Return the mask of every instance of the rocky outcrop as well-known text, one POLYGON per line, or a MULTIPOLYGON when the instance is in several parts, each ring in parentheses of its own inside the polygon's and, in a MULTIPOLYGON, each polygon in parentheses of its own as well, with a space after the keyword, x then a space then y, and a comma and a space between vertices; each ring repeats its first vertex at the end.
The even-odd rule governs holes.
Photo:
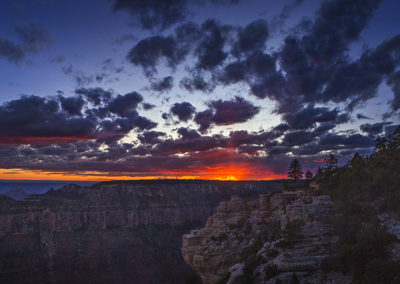
POLYGON ((331 223, 334 216, 334 209, 333 204, 328 196, 314 196, 308 192, 294 192, 272 193, 260 195, 258 200, 245 201, 234 195, 229 202, 221 202, 216 213, 208 219, 204 228, 198 230, 194 230, 183 236, 183 242, 182 253, 185 260, 200 276, 204 284, 213 283, 342 283, 350 282, 348 278, 340 275, 325 275, 321 269, 321 265, 324 260, 333 254, 334 245, 337 241, 337 237, 332 235, 331 223))
POLYGON ((16 201, 0 195, 0 283, 132 283, 133 278, 135 283, 166 283, 171 280, 175 283, 182 283, 192 272, 191 268, 184 263, 180 252, 182 235, 203 224, 208 216, 214 213, 219 201, 228 200, 230 195, 235 194, 248 198, 276 189, 280 183, 258 182, 167 181, 139 181, 135 182, 112 182, 100 183, 90 187, 68 185, 56 191, 52 190, 43 195, 32 195, 25 201, 16 201))

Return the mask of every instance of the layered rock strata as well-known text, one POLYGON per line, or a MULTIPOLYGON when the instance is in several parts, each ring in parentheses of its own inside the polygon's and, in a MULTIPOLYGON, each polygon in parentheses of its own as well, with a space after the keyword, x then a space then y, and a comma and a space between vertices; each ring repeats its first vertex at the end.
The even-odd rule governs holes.
POLYGON ((229 202, 221 202, 216 213, 208 219, 204 228, 198 230, 194 230, 183 236, 183 242, 182 253, 185 260, 200 276, 204 284, 218 283, 348 283, 349 279, 341 275, 325 275, 321 269, 321 265, 325 259, 333 254, 337 237, 332 235, 332 220, 334 216, 334 209, 333 204, 328 196, 313 196, 312 194, 299 191, 295 192, 272 193, 260 195, 258 200, 245 201, 234 195, 229 202))
POLYGON ((32 195, 25 201, 16 201, 6 197, 0 197, 0 283, 169 283, 184 283, 185 279, 193 272, 183 261, 180 251, 182 234, 203 224, 208 216, 214 213, 218 202, 229 199, 230 194, 237 194, 243 197, 250 197, 275 189, 280 183, 240 183, 189 181, 141 181, 139 182, 107 182, 88 187, 69 185, 55 191, 50 191, 42 195, 32 195))

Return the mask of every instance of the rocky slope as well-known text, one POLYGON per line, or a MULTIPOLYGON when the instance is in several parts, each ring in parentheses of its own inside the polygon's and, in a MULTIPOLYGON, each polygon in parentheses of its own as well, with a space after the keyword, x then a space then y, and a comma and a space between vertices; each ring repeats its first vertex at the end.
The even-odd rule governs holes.
POLYGON ((0 283, 167 283, 170 279, 174 283, 181 283, 193 272, 183 261, 180 251, 182 234, 202 225, 208 216, 214 213, 216 207, 220 201, 227 200, 233 193, 248 199, 279 187, 279 183, 257 182, 156 181, 142 181, 140 182, 106 182, 87 187, 68 185, 56 191, 53 190, 41 195, 32 195, 25 201, 16 201, 6 197, 0 197, 0 283))
POLYGON ((213 283, 350 283, 350 278, 337 274, 324 274, 321 269, 321 265, 325 259, 333 254, 334 246, 338 238, 332 234, 332 220, 334 216, 334 208, 329 196, 314 196, 310 193, 300 191, 296 192, 271 193, 260 195, 258 200, 246 201, 234 195, 229 202, 221 202, 216 213, 208 219, 205 228, 194 230, 183 236, 183 244, 182 253, 185 260, 200 276, 204 284, 213 283))

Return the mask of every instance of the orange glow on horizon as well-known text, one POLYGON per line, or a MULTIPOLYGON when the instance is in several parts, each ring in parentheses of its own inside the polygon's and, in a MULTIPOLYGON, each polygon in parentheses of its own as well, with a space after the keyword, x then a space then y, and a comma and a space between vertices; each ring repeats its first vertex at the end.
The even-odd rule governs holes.
POLYGON ((194 179, 217 180, 273 180, 286 178, 286 174, 276 174, 272 172, 258 169, 256 169, 250 165, 226 166, 220 165, 222 166, 208 167, 204 169, 197 169, 185 171, 171 171, 148 173, 148 175, 131 173, 119 173, 97 172, 92 171, 84 172, 56 172, 35 170, 13 169, 0 169, 0 179, 5 180, 52 180, 75 181, 98 181, 121 180, 134 180, 157 179, 194 179))

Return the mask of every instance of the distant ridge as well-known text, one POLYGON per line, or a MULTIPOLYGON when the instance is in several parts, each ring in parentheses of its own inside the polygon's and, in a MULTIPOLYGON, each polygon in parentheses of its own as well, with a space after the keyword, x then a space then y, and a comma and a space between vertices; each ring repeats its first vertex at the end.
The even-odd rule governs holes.
POLYGON ((12 198, 16 200, 23 200, 30 195, 30 194, 26 192, 23 188, 15 188, 10 190, 5 193, 1 194, 3 195, 12 198))

